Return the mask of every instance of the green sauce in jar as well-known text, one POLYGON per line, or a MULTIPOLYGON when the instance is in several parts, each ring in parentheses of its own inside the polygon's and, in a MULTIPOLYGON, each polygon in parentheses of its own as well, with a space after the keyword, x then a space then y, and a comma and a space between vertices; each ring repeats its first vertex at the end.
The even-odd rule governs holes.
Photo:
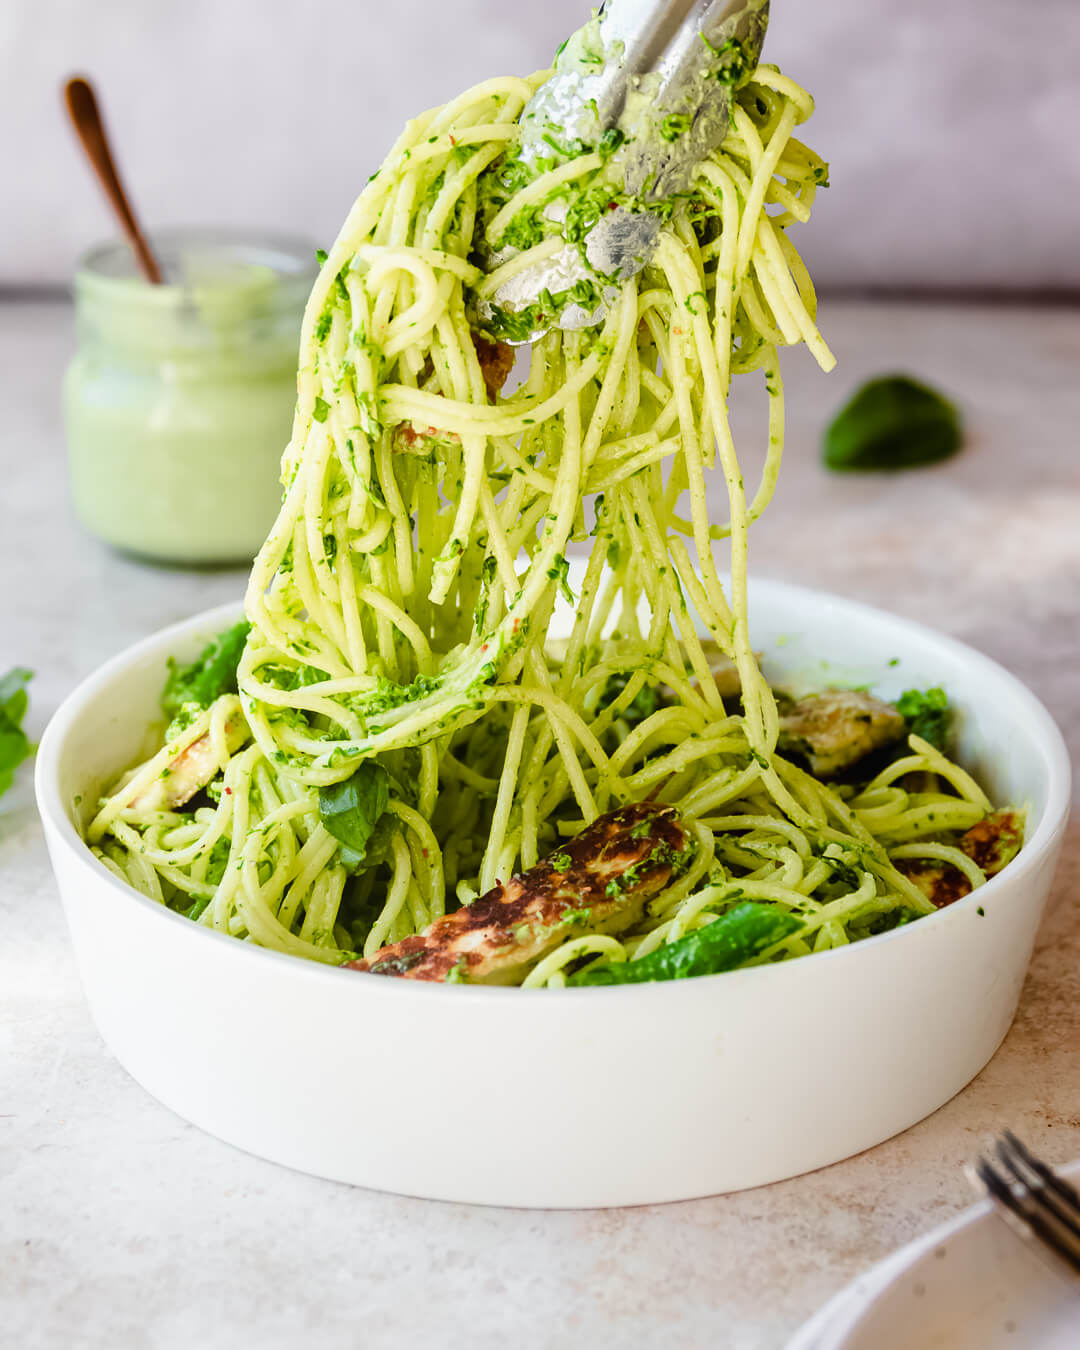
POLYGON ((78 350, 65 376, 64 405, 73 500, 84 526, 114 547, 147 558, 176 564, 249 563, 269 531, 281 502, 280 459, 289 438, 296 397, 297 350, 303 309, 317 270, 314 247, 301 241, 254 237, 226 231, 189 229, 161 233, 152 241, 167 283, 154 287, 137 275, 129 247, 120 241, 103 246, 85 256, 74 280, 78 350))

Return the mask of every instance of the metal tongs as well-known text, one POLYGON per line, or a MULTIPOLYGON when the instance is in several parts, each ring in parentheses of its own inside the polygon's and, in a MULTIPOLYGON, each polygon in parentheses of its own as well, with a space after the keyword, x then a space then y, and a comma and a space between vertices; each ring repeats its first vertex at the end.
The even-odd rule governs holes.
MULTIPOLYGON (((606 134, 619 145, 607 168, 620 176, 627 200, 600 215, 582 241, 567 241, 561 250, 508 276, 477 308, 482 321, 520 313, 548 298, 563 296, 580 281, 599 282, 602 304, 566 303, 522 340, 531 341, 553 326, 578 330, 600 321, 619 284, 645 267, 657 243, 666 204, 689 189, 698 164, 723 141, 731 121, 733 92, 757 67, 767 24, 769 0, 606 0, 596 20, 571 39, 557 60, 555 74, 538 90, 523 111, 520 155, 525 164, 550 155, 552 143, 599 145, 606 134)), ((489 272, 513 259, 519 252, 512 245, 481 257, 489 272)), ((560 220, 558 202, 546 208, 548 222, 560 220)))

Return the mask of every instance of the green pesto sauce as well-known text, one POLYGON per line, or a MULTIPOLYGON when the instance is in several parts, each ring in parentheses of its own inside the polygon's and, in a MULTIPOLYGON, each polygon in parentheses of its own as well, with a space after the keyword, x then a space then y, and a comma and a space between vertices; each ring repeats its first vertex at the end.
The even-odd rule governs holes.
POLYGON ((309 250, 296 257, 296 273, 279 273, 250 249, 251 261, 244 261, 237 245, 226 255, 207 242, 186 247, 178 261, 183 282, 152 286, 121 270, 108 250, 92 255, 75 280, 78 350, 64 381, 64 407, 72 491, 76 510, 86 527, 111 545, 139 555, 176 563, 249 562, 267 535, 281 502, 280 459, 290 433, 296 397, 296 359, 303 304, 313 275, 309 250))

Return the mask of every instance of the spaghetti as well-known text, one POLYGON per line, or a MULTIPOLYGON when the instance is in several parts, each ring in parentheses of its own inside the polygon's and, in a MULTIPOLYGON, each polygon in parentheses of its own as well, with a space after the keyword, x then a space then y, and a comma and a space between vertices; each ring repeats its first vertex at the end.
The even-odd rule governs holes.
MULTIPOLYGON (((696 846, 691 866, 649 905, 644 923, 622 939, 580 929, 525 977, 525 985, 565 984, 567 967, 594 953, 609 961, 645 954, 701 926, 745 898, 770 903, 805 920, 763 960, 834 947, 933 908, 897 861, 917 857, 956 865, 974 886, 984 875, 953 841, 991 809, 975 782, 924 740, 862 789, 829 787, 777 753, 778 706, 751 649, 747 608, 747 531, 771 500, 780 464, 785 409, 777 349, 803 341, 826 370, 834 361, 816 326, 813 285, 785 231, 806 218, 826 166, 792 133, 813 111, 808 93, 765 64, 737 94, 729 137, 701 167, 691 195, 673 205, 651 265, 621 286, 602 323, 588 332, 551 331, 536 343, 520 386, 504 398, 491 394, 469 313, 502 279, 474 266, 478 230, 493 248, 525 211, 605 184, 602 155, 552 163, 515 192, 506 186, 521 111, 543 78, 491 80, 411 122, 354 206, 315 283, 303 325, 294 434, 283 458, 284 505, 253 569, 245 603, 251 627, 238 669, 239 688, 171 727, 165 747, 105 800, 87 835, 106 865, 141 891, 213 928, 282 951, 334 964, 407 936, 541 857, 608 808, 649 798, 675 805, 696 846), (768 439, 759 482, 746 490, 726 413, 730 378, 756 373, 768 396, 768 439), (375 833, 351 851, 327 825, 327 802, 345 790, 378 804, 375 833), (213 759, 206 791, 185 811, 152 790, 187 751, 213 759), (558 593, 569 594, 568 547, 587 546, 570 635, 559 651, 545 639, 558 593), (706 509, 707 473, 723 476, 730 519, 712 524, 706 509), (724 701, 714 675, 718 660, 733 664, 741 697, 724 701), (713 547, 727 540, 731 582, 721 582, 713 547)), ((540 238, 506 266, 526 265, 553 242, 540 238)))

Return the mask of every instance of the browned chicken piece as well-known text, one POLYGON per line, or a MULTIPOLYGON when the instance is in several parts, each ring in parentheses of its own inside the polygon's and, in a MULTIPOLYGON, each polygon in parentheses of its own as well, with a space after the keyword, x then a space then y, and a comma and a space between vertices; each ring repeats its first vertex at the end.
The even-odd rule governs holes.
POLYGON ((425 931, 383 948, 369 958, 348 963, 351 969, 409 979, 444 982, 449 979, 488 984, 517 984, 537 962, 580 928, 608 933, 621 932, 640 919, 646 901, 664 889, 689 864, 694 848, 673 807, 643 803, 621 807, 600 817, 545 860, 487 892, 470 905, 432 923, 425 931))
POLYGON ((989 876, 997 874, 1016 856, 1022 847, 1024 836, 1024 818, 1022 812, 1004 810, 992 813, 970 828, 962 837, 959 847, 989 876))
POLYGON ((493 400, 503 387, 515 363, 516 353, 513 347, 501 342, 493 341, 474 331, 472 337, 489 398, 493 400))
MULTIPOLYGON (((144 811, 163 811, 174 810, 187 802, 219 773, 221 768, 213 749, 209 731, 198 738, 171 759, 152 784, 127 805, 132 808, 144 811)), ((250 737, 250 732, 242 715, 238 713, 229 718, 224 729, 229 754, 235 753, 250 737)))
MULTIPOLYGON (((1019 852, 1023 844, 1024 825, 1022 813, 1007 810, 993 813, 969 829, 959 841, 959 847, 990 877, 1001 871, 1019 852)), ((913 859, 898 859, 895 864, 922 891, 935 907, 943 908, 970 893, 972 888, 968 879, 958 868, 946 863, 913 859)))
POLYGON ((829 690, 819 694, 808 696, 791 705, 780 717, 779 751, 805 756, 815 776, 827 778, 843 771, 876 749, 900 739, 906 731, 906 722, 894 706, 863 691, 829 690))

